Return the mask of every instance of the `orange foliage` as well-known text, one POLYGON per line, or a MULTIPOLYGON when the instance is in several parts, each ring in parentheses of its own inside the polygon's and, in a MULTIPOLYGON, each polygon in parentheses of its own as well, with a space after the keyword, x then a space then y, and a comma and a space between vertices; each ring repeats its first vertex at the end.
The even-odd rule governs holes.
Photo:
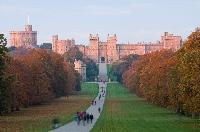
POLYGON ((167 107, 174 109, 179 113, 197 115, 200 113, 200 30, 197 30, 191 34, 188 38, 184 45, 185 46, 175 53, 169 50, 164 50, 148 54, 141 56, 139 60, 133 63, 123 74, 123 82, 126 87, 138 95, 142 96, 152 103, 162 106, 167 107))
POLYGON ((15 51, 15 52, 11 62, 8 66, 7 71, 10 75, 11 74, 15 75, 15 81, 12 86, 11 90, 12 96, 12 110, 19 110, 19 106, 27 106, 37 104, 51 100, 54 97, 65 96, 69 94, 74 88, 76 83, 75 80, 75 72, 72 66, 68 63, 64 61, 63 57, 55 53, 50 52, 49 54, 46 50, 38 49, 27 50, 23 49, 19 49, 15 51))

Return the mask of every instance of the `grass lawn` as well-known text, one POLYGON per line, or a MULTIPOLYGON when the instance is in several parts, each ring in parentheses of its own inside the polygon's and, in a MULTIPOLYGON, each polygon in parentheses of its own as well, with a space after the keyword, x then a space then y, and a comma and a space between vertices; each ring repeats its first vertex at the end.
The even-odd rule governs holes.
POLYGON ((1 116, 0 119, 0 132, 46 132, 52 128, 51 124, 52 120, 52 119, 57 118, 59 119, 62 125, 72 120, 72 116, 74 112, 84 110, 89 106, 92 99, 97 95, 98 91, 98 84, 90 83, 84 83, 81 85, 82 89, 81 92, 77 92, 67 98, 61 97, 63 98, 56 99, 52 102, 47 104, 39 105, 27 108, 21 109, 21 111, 12 113, 6 116, 1 116))
POLYGON ((110 64, 107 64, 107 72, 108 76, 111 80, 112 81, 116 81, 117 79, 114 75, 113 77, 112 69, 110 64))
POLYGON ((119 84, 116 84, 112 83, 114 84, 109 84, 108 83, 106 100, 103 112, 91 132, 200 132, 200 121, 189 118, 183 116, 179 116, 168 110, 164 108, 161 108, 151 104, 149 104, 142 99, 127 91, 124 87, 119 84))

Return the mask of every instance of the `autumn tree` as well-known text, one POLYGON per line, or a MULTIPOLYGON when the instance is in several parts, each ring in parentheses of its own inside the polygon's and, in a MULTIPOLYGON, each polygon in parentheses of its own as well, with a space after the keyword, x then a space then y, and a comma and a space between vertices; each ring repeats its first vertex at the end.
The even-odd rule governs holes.
POLYGON ((22 64, 22 68, 20 69, 15 69, 20 71, 14 71, 18 74, 22 73, 20 74, 22 75, 17 76, 18 81, 21 83, 21 86, 25 86, 24 90, 23 90, 28 96, 27 101, 26 99, 28 105, 38 104, 45 101, 49 100, 50 97, 51 99, 51 88, 49 79, 46 73, 45 65, 47 65, 48 64, 45 59, 45 52, 42 52, 45 50, 38 50, 35 49, 31 50, 27 50, 27 53, 25 54, 15 54, 15 61, 18 61, 19 64, 22 64))
POLYGON ((180 78, 180 82, 179 86, 181 99, 183 110, 193 114, 194 115, 200 113, 200 30, 198 29, 190 35, 185 43, 183 48, 179 51, 177 57, 178 55, 179 60, 178 61, 178 70, 180 78))
POLYGON ((176 69, 176 60, 173 58, 175 53, 169 50, 162 50, 160 51, 154 52, 150 54, 148 54, 141 56, 139 60, 135 61, 129 68, 129 69, 124 72, 123 77, 123 81, 126 86, 132 91, 136 93, 138 95, 144 97, 144 98, 152 103, 162 106, 167 107, 171 104, 174 102, 169 98, 170 96, 168 95, 172 94, 172 90, 174 90, 177 86, 177 82, 171 83, 171 81, 175 80, 175 76, 172 76, 172 70, 176 69))

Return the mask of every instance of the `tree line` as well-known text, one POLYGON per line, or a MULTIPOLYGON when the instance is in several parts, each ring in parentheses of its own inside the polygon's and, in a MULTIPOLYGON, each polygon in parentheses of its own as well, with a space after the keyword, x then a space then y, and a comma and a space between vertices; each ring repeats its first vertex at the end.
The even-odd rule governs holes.
POLYGON ((43 49, 24 49, 22 48, 13 50, 9 53, 6 47, 6 40, 2 33, 0 36, 0 115, 17 110, 20 110, 21 107, 27 107, 32 105, 39 104, 49 101, 57 97, 64 96, 68 96, 72 91, 76 90, 80 90, 80 86, 76 83, 81 83, 76 80, 80 80, 78 74, 74 69, 72 64, 68 62, 64 61, 63 56, 43 49))
POLYGON ((164 107, 170 108, 178 113, 186 115, 199 116, 200 112, 200 29, 195 30, 187 39, 184 43, 183 47, 175 53, 171 50, 163 50, 143 55, 139 57, 135 60, 133 60, 129 63, 129 67, 126 66, 122 67, 122 74, 123 84, 131 91, 135 93, 139 96, 144 98, 148 101, 154 104, 164 107))

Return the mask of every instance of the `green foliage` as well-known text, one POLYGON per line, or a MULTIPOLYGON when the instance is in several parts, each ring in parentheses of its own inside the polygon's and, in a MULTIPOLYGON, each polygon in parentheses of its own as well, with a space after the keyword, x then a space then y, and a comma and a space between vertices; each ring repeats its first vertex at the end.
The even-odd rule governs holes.
POLYGON ((117 77, 113 75, 113 71, 111 70, 113 70, 110 64, 107 64, 107 74, 111 81, 117 81, 117 77))
POLYGON ((129 55, 121 59, 121 61, 113 63, 111 67, 111 71, 110 69, 111 72, 109 72, 109 76, 112 76, 113 80, 115 80, 116 77, 118 79, 116 79, 118 82, 122 82, 122 75, 125 70, 128 69, 128 68, 134 61, 138 60, 139 56, 140 55, 132 54, 130 55, 129 55))
POLYGON ((80 74, 76 71, 75 72, 75 79, 76 83, 75 88, 76 91, 80 91, 81 89, 81 78, 80 74))
MULTIPOLYGON (((82 51, 81 53, 78 47, 73 47, 68 50, 70 51, 67 51, 64 55, 64 59, 68 62, 74 63, 75 59, 78 60, 80 60, 84 62, 85 65, 86 63, 86 75, 87 81, 95 81, 95 79, 98 75, 98 68, 95 62, 89 58, 85 57, 83 57, 82 51)), ((77 81, 80 81, 80 75, 76 74, 76 77, 77 81)), ((80 90, 80 84, 77 84, 76 89, 79 90, 80 90)))
POLYGON ((47 49, 51 50, 52 48, 52 44, 50 43, 43 43, 43 44, 39 46, 39 47, 43 49, 47 49))
POLYGON ((83 62, 86 64, 86 75, 87 81, 95 81, 95 78, 97 78, 99 72, 98 65, 96 65, 96 63, 92 60, 88 58, 84 58, 83 62))
POLYGON ((64 59, 69 62, 73 62, 72 63, 76 60, 74 59, 78 60, 82 60, 81 61, 83 60, 83 56, 82 52, 79 51, 78 47, 73 47, 69 49, 64 55, 64 59))
POLYGON ((2 115, 4 113, 8 113, 10 110, 11 102, 10 97, 11 99, 11 91, 10 86, 12 85, 13 79, 12 80, 11 75, 6 73, 6 70, 7 64, 9 61, 9 57, 7 55, 7 49, 6 47, 7 41, 3 34, 0 34, 0 115, 2 115))
POLYGON ((59 119, 55 118, 52 120, 52 124, 56 124, 60 123, 59 119))

